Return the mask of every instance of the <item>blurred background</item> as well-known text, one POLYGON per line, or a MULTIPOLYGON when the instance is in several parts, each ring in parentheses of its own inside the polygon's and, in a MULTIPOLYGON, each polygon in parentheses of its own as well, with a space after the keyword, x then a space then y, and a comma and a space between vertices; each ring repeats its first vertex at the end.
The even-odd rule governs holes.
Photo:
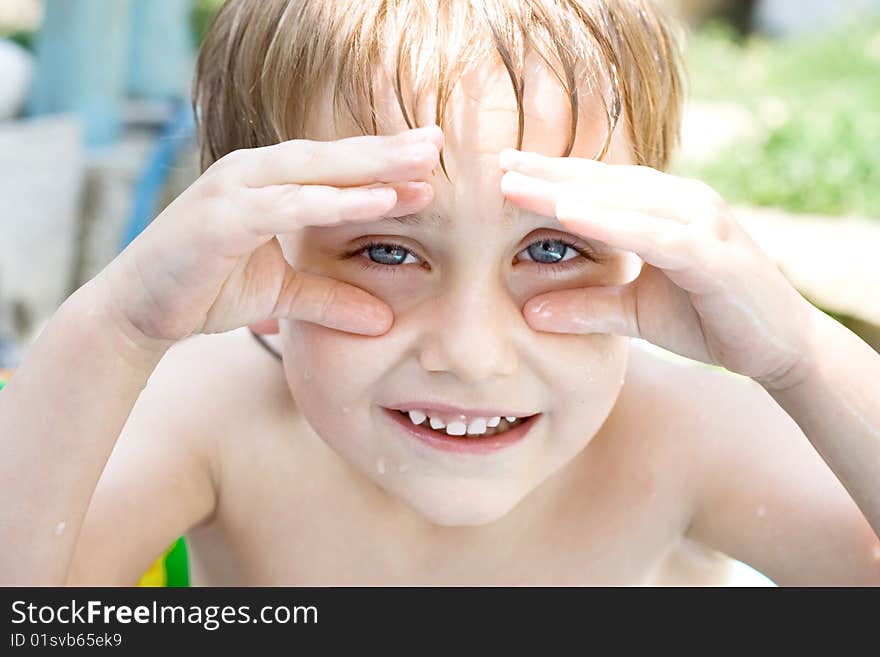
MULTIPOLYGON (((0 370, 14 370, 43 324, 68 294, 101 270, 155 215, 199 175, 189 97, 195 52, 221 0, 0 0, 0 370)), ((730 202, 739 220, 808 300, 839 320, 879 350, 880 346, 880 0, 658 0, 685 25, 686 58, 690 77, 681 146, 671 172, 704 179, 730 202)), ((738 563, 732 584, 766 584, 770 581, 738 563)))

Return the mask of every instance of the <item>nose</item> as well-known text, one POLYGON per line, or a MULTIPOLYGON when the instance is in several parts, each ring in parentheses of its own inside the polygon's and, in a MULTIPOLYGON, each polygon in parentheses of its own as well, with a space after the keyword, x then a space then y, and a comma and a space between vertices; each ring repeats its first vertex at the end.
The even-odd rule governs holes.
POLYGON ((518 324, 524 322, 520 309, 500 283, 489 281, 475 281, 461 280, 456 286, 451 286, 440 296, 434 299, 431 308, 421 308, 430 315, 427 330, 423 333, 419 361, 423 369, 430 372, 447 372, 466 382, 474 383, 512 375, 518 369, 518 357, 514 344, 513 334, 518 324))

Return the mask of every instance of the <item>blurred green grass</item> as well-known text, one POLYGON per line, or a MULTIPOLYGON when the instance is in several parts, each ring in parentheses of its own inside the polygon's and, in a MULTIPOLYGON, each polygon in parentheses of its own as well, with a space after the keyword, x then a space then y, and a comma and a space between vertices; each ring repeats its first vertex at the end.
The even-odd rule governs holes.
POLYGON ((685 175, 700 177, 729 200, 778 207, 791 211, 832 215, 855 214, 880 218, 880 15, 853 23, 844 24, 827 31, 778 40, 755 36, 742 39, 723 23, 714 23, 690 35, 685 53, 691 82, 690 96, 697 100, 736 102, 747 108, 764 128, 764 139, 741 142, 720 152, 711 161, 681 168, 685 175))
POLYGON ((194 38, 196 44, 201 44, 214 16, 224 0, 192 0, 191 23, 194 38))

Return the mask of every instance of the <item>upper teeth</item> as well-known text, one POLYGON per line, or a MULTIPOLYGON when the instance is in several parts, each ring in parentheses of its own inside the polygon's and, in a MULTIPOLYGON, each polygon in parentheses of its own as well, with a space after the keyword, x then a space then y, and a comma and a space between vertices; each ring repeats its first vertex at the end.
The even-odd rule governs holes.
POLYGON ((467 426, 464 422, 456 420, 449 423, 446 427, 446 431, 448 435, 464 435, 467 431, 467 426))
MULTIPOLYGON (((467 418, 461 415, 447 423, 442 417, 431 415, 421 410, 410 410, 408 415, 413 424, 420 425, 427 419, 431 428, 436 430, 445 429, 447 434, 457 436, 466 435, 481 435, 486 433, 487 429, 497 427, 500 423, 502 416, 486 417, 477 417, 467 418)), ((517 416, 506 416, 505 418, 510 424, 517 420, 517 416)))
POLYGON ((487 419, 483 418, 476 418, 471 420, 467 427, 467 434, 485 434, 487 427, 487 419))

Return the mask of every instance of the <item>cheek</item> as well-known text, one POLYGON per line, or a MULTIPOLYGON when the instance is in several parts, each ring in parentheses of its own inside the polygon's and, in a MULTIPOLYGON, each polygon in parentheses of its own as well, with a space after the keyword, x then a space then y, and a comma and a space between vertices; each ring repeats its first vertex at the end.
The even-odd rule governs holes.
POLYGON ((304 416, 322 437, 360 435, 356 428, 367 426, 376 387, 383 379, 387 355, 383 357, 380 345, 368 338, 336 331, 307 322, 289 321, 281 324, 284 353, 284 369, 290 390, 304 416))
POLYGON ((547 384, 553 398, 554 434, 572 449, 579 449, 599 430, 615 405, 625 378, 630 342, 628 337, 598 334, 585 336, 563 335, 536 332, 532 366, 538 369, 540 378, 547 384))

